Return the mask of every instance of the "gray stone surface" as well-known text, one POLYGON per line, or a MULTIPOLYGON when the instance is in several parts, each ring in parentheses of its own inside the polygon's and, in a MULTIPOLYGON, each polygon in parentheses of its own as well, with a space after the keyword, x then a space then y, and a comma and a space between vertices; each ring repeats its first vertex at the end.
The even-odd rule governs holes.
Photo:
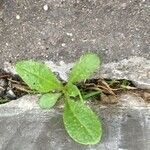
POLYGON ((100 116, 103 124, 103 133, 102 142, 96 145, 92 146, 86 146, 80 145, 74 142, 68 135, 64 129, 62 118, 62 110, 58 106, 54 109, 48 111, 42 110, 38 107, 37 102, 39 96, 34 96, 25 96, 17 100, 0 106, 0 150, 70 150, 68 149, 76 150, 117 150, 150 150, 150 104, 145 103, 141 98, 135 97, 135 95, 122 95, 120 98, 120 103, 116 105, 108 105, 106 106, 99 103, 96 105, 90 104, 95 112, 100 116))
POLYGON ((124 79, 131 80, 136 87, 143 89, 150 89, 150 60, 140 57, 131 57, 133 58, 125 59, 116 63, 111 62, 113 63, 104 64, 101 69, 100 67, 100 72, 94 77, 97 77, 102 76, 103 78, 118 79, 124 79))
POLYGON ((21 59, 30 59, 30 58, 57 61, 64 60, 68 62, 72 62, 83 53, 90 51, 96 52, 102 56, 104 62, 109 62, 121 60, 130 56, 142 56, 146 58, 150 58, 149 40, 150 36, 149 36, 150 12, 149 7, 150 1, 148 0, 97 0, 0 0, 0 67, 3 65, 4 61, 10 61, 14 62, 21 59))

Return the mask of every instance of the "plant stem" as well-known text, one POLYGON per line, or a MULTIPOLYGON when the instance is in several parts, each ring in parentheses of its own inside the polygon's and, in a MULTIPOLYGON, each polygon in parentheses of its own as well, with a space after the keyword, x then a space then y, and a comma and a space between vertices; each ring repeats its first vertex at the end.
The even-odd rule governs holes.
POLYGON ((99 91, 94 91, 96 92, 92 92, 83 96, 84 99, 87 99, 91 97, 102 93, 99 91))
POLYGON ((78 90, 78 93, 82 104, 84 104, 84 101, 80 92, 80 90, 78 90))

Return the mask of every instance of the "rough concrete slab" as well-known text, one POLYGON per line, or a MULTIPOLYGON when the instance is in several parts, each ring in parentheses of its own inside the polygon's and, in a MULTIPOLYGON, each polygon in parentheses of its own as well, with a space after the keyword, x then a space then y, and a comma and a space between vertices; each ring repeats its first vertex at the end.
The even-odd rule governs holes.
POLYGON ((124 79, 131 80, 136 87, 143 89, 150 89, 150 60, 140 57, 131 57, 133 58, 125 59, 124 60, 114 63, 114 62, 106 64, 103 65, 101 69, 100 67, 100 72, 94 77, 97 77, 102 76, 103 78, 118 79, 124 79))
POLYGON ((65 60, 68 62, 72 62, 83 53, 90 51, 101 54, 104 62, 109 62, 121 60, 130 56, 141 56, 146 58, 150 58, 149 40, 150 36, 149 31, 150 18, 149 14, 150 12, 149 8, 150 0, 132 0, 128 1, 124 0, 0 0, 0 67, 3 65, 4 61, 10 61, 14 62, 21 59, 37 59, 57 61, 61 60, 65 60))
POLYGON ((99 115, 103 123, 103 127, 104 131, 103 133, 102 142, 96 145, 92 146, 86 146, 80 145, 74 142, 68 135, 64 129, 62 117, 62 109, 58 108, 53 109, 48 111, 41 110, 36 103, 39 96, 25 96, 17 100, 0 106, 0 144, 0 150, 70 150, 68 149, 77 150, 134 150, 150 150, 150 105, 146 104, 143 100, 133 95, 122 95, 120 98, 120 103, 116 105, 110 105, 106 106, 99 104, 92 106, 94 111, 99 115))

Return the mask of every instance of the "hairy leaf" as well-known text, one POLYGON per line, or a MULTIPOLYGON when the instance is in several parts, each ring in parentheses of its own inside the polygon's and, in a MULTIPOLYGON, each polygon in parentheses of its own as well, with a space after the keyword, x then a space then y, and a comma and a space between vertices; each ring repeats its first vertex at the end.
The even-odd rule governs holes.
POLYGON ((49 68, 44 64, 30 60, 28 61, 21 61, 16 64, 16 70, 17 72, 23 80, 27 83, 29 87, 36 90, 40 92, 48 92, 56 89, 60 89, 62 88, 62 84, 60 82, 55 76, 49 68))
POLYGON ((75 102, 71 100, 67 100, 65 104, 65 108, 63 118, 65 127, 68 133, 76 142, 87 145, 88 144, 95 144, 99 142, 101 138, 102 134, 102 130, 101 125, 98 118, 92 110, 84 105, 84 104, 77 102, 75 102))
POLYGON ((82 56, 81 57, 79 60, 72 69, 69 79, 69 83, 73 83, 79 81, 89 78, 100 65, 100 62, 101 64, 99 57, 95 54, 93 54, 89 53, 91 54, 86 54, 82 56))
POLYGON ((67 84, 67 91, 69 95, 70 96, 75 97, 79 95, 79 89, 77 88, 78 87, 72 84, 67 84))
POLYGON ((39 103, 38 103, 41 108, 45 109, 49 109, 53 107, 56 103, 58 99, 61 95, 60 93, 49 93, 42 95, 43 96, 39 99, 39 103))

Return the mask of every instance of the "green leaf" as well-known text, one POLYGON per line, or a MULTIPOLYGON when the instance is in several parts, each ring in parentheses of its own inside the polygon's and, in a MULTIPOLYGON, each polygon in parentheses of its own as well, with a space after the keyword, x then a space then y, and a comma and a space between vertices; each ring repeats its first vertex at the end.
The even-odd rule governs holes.
POLYGON ((93 54, 89 53, 91 54, 86 54, 82 56, 81 57, 80 59, 75 65, 72 69, 69 79, 69 83, 73 83, 79 81, 89 78, 100 65, 101 63, 99 57, 95 54, 93 54))
POLYGON ((31 89, 34 89, 40 92, 48 92, 56 89, 60 89, 62 88, 62 84, 61 83, 55 76, 49 68, 44 64, 30 60, 28 61, 21 61, 16 64, 16 70, 17 72, 24 81, 25 82, 26 82, 31 89))
POLYGON ((98 119, 98 118, 92 110, 84 105, 84 104, 77 102, 75 102, 71 100, 67 100, 65 104, 65 108, 63 118, 65 127, 69 135, 77 142, 81 144, 86 144, 84 145, 91 144, 95 144, 99 142, 101 138, 102 134, 102 131, 101 124, 98 119))
POLYGON ((98 95, 102 94, 101 93, 100 91, 92 91, 94 92, 91 91, 87 94, 83 95, 83 99, 86 100, 87 100, 92 97, 98 95))
POLYGON ((43 96, 39 99, 39 103, 38 103, 41 108, 44 109, 49 109, 53 107, 56 103, 58 99, 61 95, 60 93, 50 93, 46 94, 42 95, 43 96))
POLYGON ((77 88, 78 87, 72 84, 67 84, 66 88, 67 86, 67 92, 69 95, 70 96, 75 97, 79 95, 79 89, 77 88))

